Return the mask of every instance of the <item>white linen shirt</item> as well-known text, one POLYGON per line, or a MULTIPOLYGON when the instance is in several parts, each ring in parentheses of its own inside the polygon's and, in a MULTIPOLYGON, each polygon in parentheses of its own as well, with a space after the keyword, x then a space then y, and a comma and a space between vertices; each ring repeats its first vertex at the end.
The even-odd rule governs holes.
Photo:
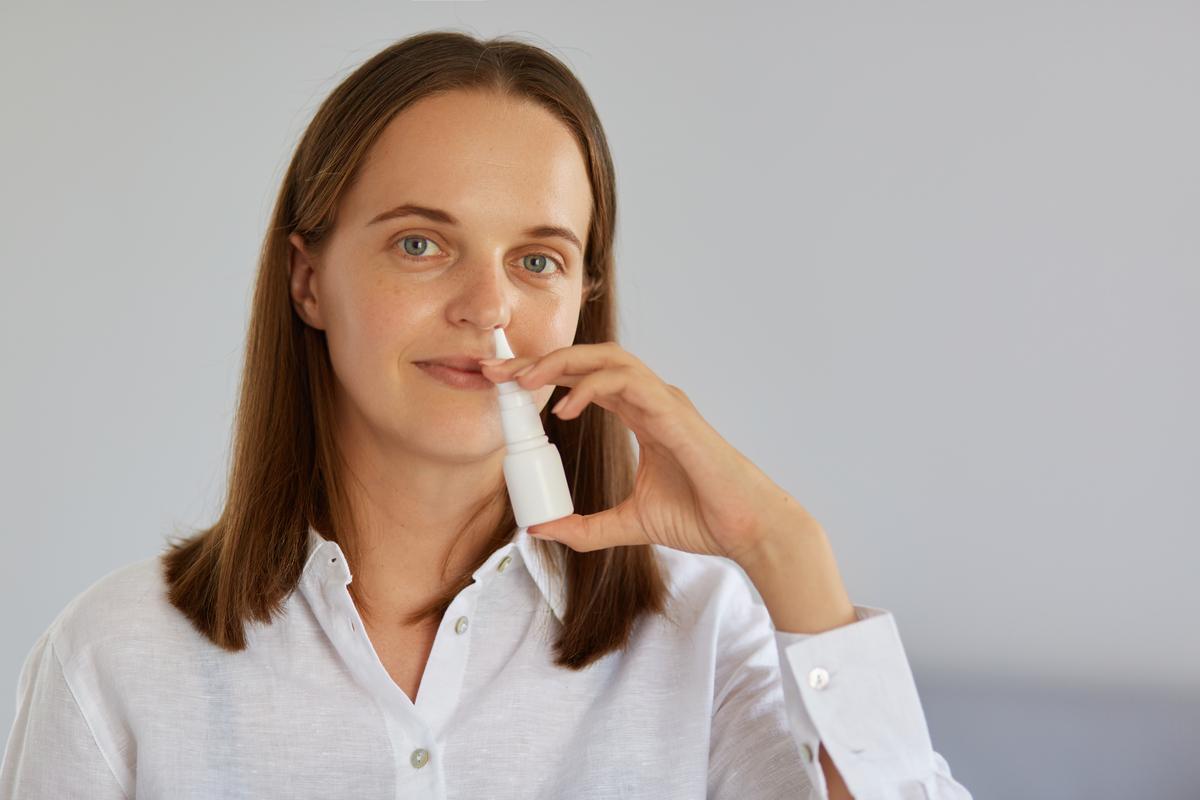
POLYGON ((414 704, 390 677, 366 633, 346 586, 352 579, 340 547, 310 527, 308 556, 301 579, 272 624, 247 623, 248 648, 233 654, 207 641, 168 600, 157 555, 111 571, 70 602, 35 643, 20 672, 16 714, 0 769, 2 800, 254 798, 580 798, 825 799, 827 786, 816 756, 825 745, 856 800, 971 800, 931 742, 912 676, 891 612, 855 605, 858 622, 814 635, 778 632, 733 561, 655 546, 674 599, 670 621, 657 614, 641 618, 626 652, 611 653, 579 672, 552 665, 551 637, 564 612, 564 596, 523 526, 474 573, 474 581, 453 600, 436 635, 414 704))

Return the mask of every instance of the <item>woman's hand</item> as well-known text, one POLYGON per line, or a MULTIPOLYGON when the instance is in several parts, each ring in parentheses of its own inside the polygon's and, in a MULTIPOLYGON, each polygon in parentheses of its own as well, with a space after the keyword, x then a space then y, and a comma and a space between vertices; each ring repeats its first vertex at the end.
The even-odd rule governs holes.
POLYGON ((514 380, 531 392, 549 383, 572 388, 551 411, 563 419, 574 419, 591 402, 616 414, 638 439, 640 453, 634 486, 630 496, 614 508, 586 516, 577 514, 535 526, 529 533, 556 540, 579 552, 624 545, 655 543, 688 552, 727 557, 742 563, 765 550, 767 537, 776 532, 785 535, 798 532, 778 529, 806 521, 816 524, 792 497, 720 436, 700 414, 682 390, 661 380, 651 369, 614 342, 570 345, 540 356, 481 361, 484 376, 496 382, 514 380))

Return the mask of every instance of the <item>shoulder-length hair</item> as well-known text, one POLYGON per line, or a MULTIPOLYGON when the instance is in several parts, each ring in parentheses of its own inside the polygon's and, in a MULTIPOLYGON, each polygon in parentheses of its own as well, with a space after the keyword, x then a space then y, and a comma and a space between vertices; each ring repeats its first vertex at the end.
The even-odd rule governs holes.
MULTIPOLYGON (((538 103, 558 117, 576 136, 584 155, 594 200, 583 276, 591 288, 582 305, 574 343, 616 342, 613 244, 616 215, 615 176, 610 152, 599 118, 581 83, 560 59, 531 44, 504 38, 481 40, 456 31, 430 31, 396 42, 361 65, 324 100, 298 144, 279 191, 260 255, 247 336, 224 506, 216 523, 185 538, 172 537, 161 560, 170 600, 206 638, 230 652, 246 648, 245 622, 271 623, 300 578, 306 557, 309 525, 340 545, 350 565, 356 564, 354 516, 348 500, 345 463, 335 444, 332 371, 325 333, 306 324, 295 311, 290 296, 290 233, 297 233, 316 251, 332 227, 338 204, 375 139, 394 116, 424 96, 455 90, 489 90, 538 103)), ((532 543, 565 584, 567 607, 554 647, 556 665, 578 670, 626 644, 640 615, 664 612, 668 592, 651 545, 624 546, 580 553, 555 542, 534 539, 532 543)), ((629 429, 594 403, 572 421, 542 412, 543 426, 563 457, 577 514, 590 514, 615 506, 631 493, 636 466, 629 429)), ((493 550, 510 541, 516 529, 513 512, 505 496, 506 513, 491 534, 490 546, 436 598, 409 618, 410 624, 439 619, 493 550)), ((551 408, 566 387, 557 387, 545 408, 551 408)))

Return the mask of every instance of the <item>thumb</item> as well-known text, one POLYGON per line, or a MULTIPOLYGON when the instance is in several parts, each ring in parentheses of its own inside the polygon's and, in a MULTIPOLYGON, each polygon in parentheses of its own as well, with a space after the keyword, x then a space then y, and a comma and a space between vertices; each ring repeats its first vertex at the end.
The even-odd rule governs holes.
POLYGON ((625 518, 626 502, 614 508, 588 515, 573 514, 569 516, 532 526, 527 529, 530 536, 558 541, 576 551, 585 552, 625 545, 644 544, 648 542, 638 526, 629 524, 625 518))

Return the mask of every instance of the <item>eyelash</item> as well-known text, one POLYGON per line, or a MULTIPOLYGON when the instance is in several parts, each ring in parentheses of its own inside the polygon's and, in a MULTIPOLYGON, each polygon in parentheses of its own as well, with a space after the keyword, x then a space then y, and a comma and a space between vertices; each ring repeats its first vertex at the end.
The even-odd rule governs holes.
MULTIPOLYGON (((392 245, 393 248, 398 250, 403 258, 410 260, 419 261, 427 260, 425 257, 409 255, 403 251, 403 248, 398 246, 405 240, 412 238, 419 238, 433 243, 440 248, 436 241, 429 237, 417 234, 408 234, 398 238, 392 245)), ((546 273, 528 272, 533 276, 547 279, 565 272, 566 268, 561 260, 544 252, 535 252, 527 255, 543 255, 557 266, 557 271, 550 273, 546 273)))

